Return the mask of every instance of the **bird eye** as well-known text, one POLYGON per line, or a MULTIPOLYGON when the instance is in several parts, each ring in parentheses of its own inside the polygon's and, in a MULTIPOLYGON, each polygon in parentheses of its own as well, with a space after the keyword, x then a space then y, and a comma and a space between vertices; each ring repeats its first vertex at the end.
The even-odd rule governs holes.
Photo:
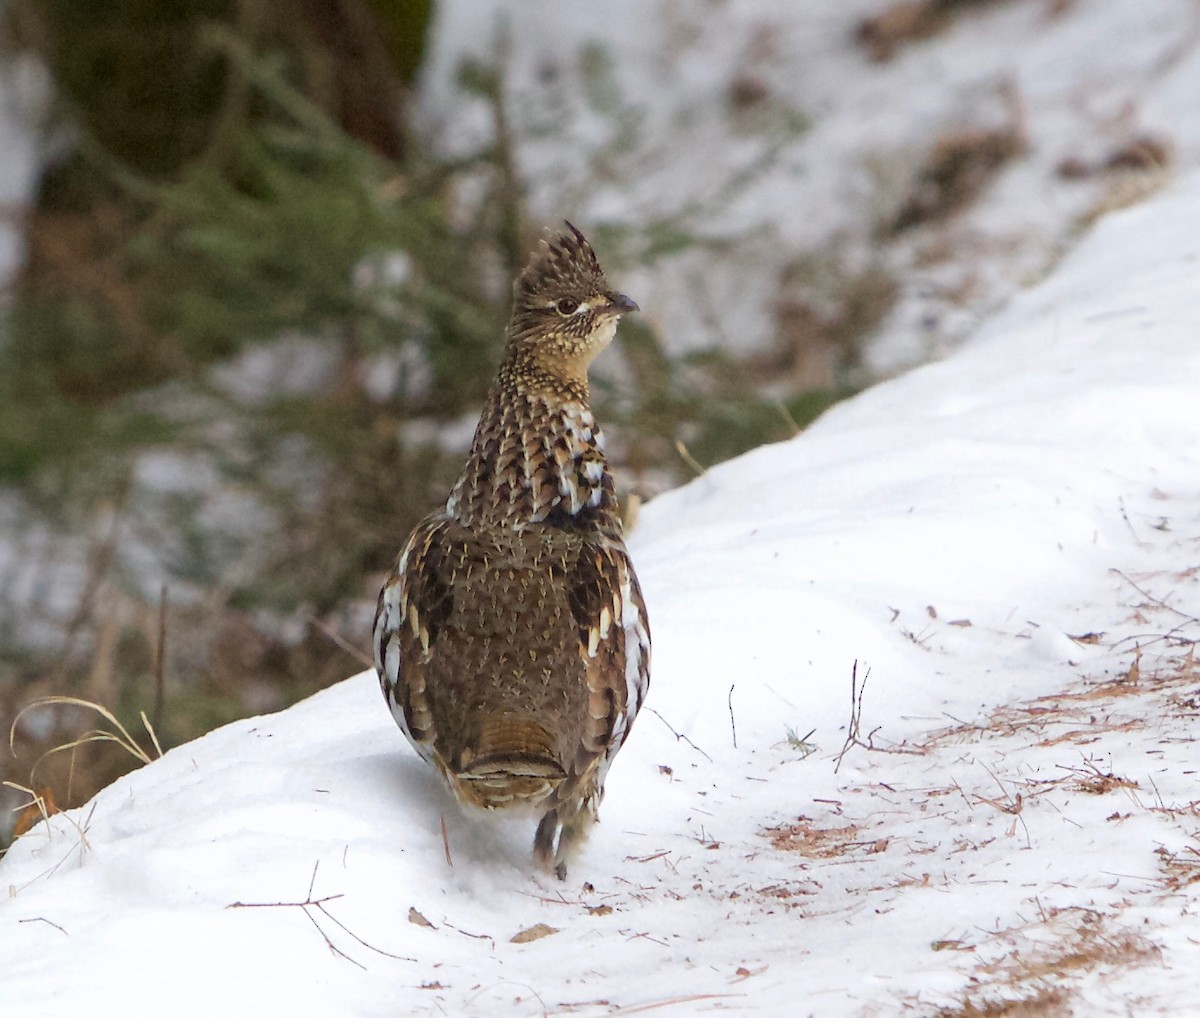
POLYGON ((564 297, 557 302, 556 309, 560 315, 566 316, 574 314, 579 307, 579 303, 573 299, 564 297))

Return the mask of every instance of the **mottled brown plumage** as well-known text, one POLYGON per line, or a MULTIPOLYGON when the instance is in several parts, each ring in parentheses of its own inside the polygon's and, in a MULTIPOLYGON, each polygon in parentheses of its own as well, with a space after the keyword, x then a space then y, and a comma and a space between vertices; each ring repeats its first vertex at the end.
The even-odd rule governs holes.
POLYGON ((648 688, 650 641, 644 603, 625 544, 602 435, 590 411, 587 366, 613 337, 619 317, 638 306, 609 287, 587 240, 570 223, 566 232, 545 239, 516 283, 504 358, 478 425, 466 465, 445 505, 417 524, 381 592, 374 630, 376 665, 385 697, 400 727, 421 756, 437 766, 461 802, 486 809, 527 807, 542 811, 534 842, 534 859, 563 878, 571 853, 595 820, 608 767, 627 735, 648 688))

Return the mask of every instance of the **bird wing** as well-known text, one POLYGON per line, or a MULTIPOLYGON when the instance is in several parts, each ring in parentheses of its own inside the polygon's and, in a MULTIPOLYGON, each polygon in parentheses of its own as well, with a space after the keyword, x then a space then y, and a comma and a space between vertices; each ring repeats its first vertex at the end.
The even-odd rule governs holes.
POLYGON ((400 554, 395 567, 381 591, 374 626, 375 662, 382 688, 395 719, 419 755, 433 763, 436 732, 426 687, 426 672, 432 649, 453 605, 447 557, 452 546, 446 533, 452 522, 442 514, 434 514, 417 525, 400 554))
POLYGON ((650 636, 643 597, 624 544, 609 541, 602 545, 589 542, 582 548, 570 578, 569 605, 578 628, 580 656, 583 662, 588 692, 588 713, 576 759, 575 773, 580 774, 598 762, 598 783, 601 787, 607 767, 621 746, 643 702, 649 684, 650 636))

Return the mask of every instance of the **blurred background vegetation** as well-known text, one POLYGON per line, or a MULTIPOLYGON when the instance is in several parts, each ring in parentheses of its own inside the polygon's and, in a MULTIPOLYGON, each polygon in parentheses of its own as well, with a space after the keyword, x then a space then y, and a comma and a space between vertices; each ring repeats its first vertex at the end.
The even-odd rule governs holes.
MULTIPOLYGON (((3 60, 37 55, 52 79, 53 100, 42 130, 49 151, 25 225, 26 258, 7 298, 0 337, 0 539, 12 544, 18 566, 0 604, 0 718, 13 737, 0 777, 75 806, 137 761, 107 742, 41 757, 86 735, 98 720, 90 710, 63 704, 17 713, 39 697, 70 695, 102 705, 137 735, 143 711, 165 749, 237 717, 281 707, 365 667, 375 591, 409 527, 448 491, 499 353, 511 282, 543 223, 530 218, 507 117, 503 60, 463 68, 459 84, 492 111, 493 135, 469 157, 440 158, 412 123, 410 97, 423 59, 433 0, 101 0, 42 0, 5 6, 3 60)), ((849 390, 858 346, 895 300, 895 283, 875 269, 828 280, 828 265, 798 261, 788 293, 818 285, 830 301, 780 300, 777 353, 741 359, 717 348, 672 358, 646 315, 622 325, 617 369, 598 380, 594 396, 614 443, 623 490, 647 495, 760 443, 789 436, 849 390)), ((613 278, 699 242, 695 210, 632 228, 584 222, 613 278)), ((590 50, 578 64, 587 95, 618 119, 624 110, 607 83, 603 52, 590 50)), ((774 125, 781 136, 805 130, 799 115, 774 125)), ((9 835, 8 813, 0 821, 0 847, 9 835)))

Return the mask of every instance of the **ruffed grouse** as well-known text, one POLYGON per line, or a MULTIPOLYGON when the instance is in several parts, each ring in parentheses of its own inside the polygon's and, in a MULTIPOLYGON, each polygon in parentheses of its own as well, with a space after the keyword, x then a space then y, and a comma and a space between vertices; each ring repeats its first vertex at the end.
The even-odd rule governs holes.
POLYGON ((564 879, 570 856, 595 821, 608 767, 629 733, 649 683, 650 635, 642 594, 626 548, 601 432, 589 407, 588 366, 613 337, 620 315, 638 310, 634 301, 610 288, 587 240, 568 222, 566 232, 546 237, 514 285, 514 302, 503 360, 475 433, 467 463, 445 505, 416 525, 381 592, 374 628, 375 663, 386 699, 399 726, 422 758, 436 765, 461 803, 486 809, 530 808, 542 812, 532 849, 538 865, 564 879))

